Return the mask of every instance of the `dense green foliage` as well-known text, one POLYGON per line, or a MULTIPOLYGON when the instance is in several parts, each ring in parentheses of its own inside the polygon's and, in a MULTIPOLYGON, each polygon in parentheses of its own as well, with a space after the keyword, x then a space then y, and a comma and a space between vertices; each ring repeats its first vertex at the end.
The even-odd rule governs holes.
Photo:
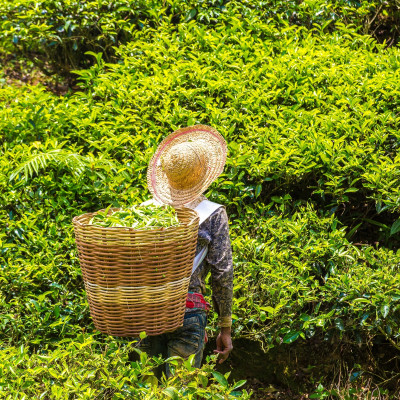
MULTIPOLYGON (((92 398, 108 389, 118 399, 129 395, 174 398, 204 383, 202 376, 216 383, 205 390, 210 399, 219 391, 229 393, 235 389, 207 364, 199 373, 186 364, 178 377, 189 376, 191 380, 176 396, 177 380, 158 387, 146 381, 152 360, 141 359, 141 365, 127 362, 127 340, 116 343, 95 331, 89 314, 70 221, 76 215, 110 206, 125 207, 147 200, 146 173, 148 161, 163 137, 177 128, 199 123, 215 126, 228 141, 229 152, 225 172, 208 191, 209 199, 225 204, 230 218, 235 271, 234 302, 234 335, 258 338, 267 348, 321 335, 328 341, 337 336, 362 344, 382 335, 395 350, 400 348, 399 228, 400 138, 400 48, 388 48, 343 22, 335 21, 335 29, 329 29, 326 13, 317 23, 292 25, 281 14, 282 2, 268 12, 279 16, 265 19, 265 8, 249 7, 240 15, 230 2, 224 6, 229 11, 215 15, 223 3, 204 3, 204 15, 191 13, 190 3, 176 3, 173 16, 129 30, 129 42, 115 49, 115 63, 109 63, 106 54, 92 53, 93 67, 77 71, 81 90, 58 98, 40 86, 19 88, 3 85, 0 89, 1 158, 0 163, 0 355, 3 371, 0 375, 0 389, 16 398, 50 390, 52 398, 66 398, 60 387, 71 387, 70 398, 92 398), (43 362, 55 364, 44 371, 43 362), (105 387, 101 370, 108 376, 105 387)), ((315 9, 324 2, 303 2, 302 10, 315 9)), ((98 11, 111 26, 116 16, 98 11)), ((211 315, 211 330, 215 329, 215 316, 211 315)), ((4 26, 1 35, 8 37, 4 26)))
POLYGON ((111 1, 107 0, 92 1, 28 0, 0 0, 0 43, 5 51, 33 61, 46 73, 60 73, 69 76, 72 69, 89 67, 90 58, 84 55, 86 51, 102 52, 107 61, 115 60, 115 48, 134 39, 136 31, 144 30, 149 27, 155 28, 167 21, 175 26, 192 21, 204 26, 215 25, 219 22, 240 15, 251 18, 256 15, 265 21, 272 20, 284 24, 288 22, 308 28, 322 26, 335 29, 336 23, 355 24, 365 33, 370 33, 379 38, 381 31, 385 33, 389 42, 393 44, 399 37, 400 6, 396 0, 384 1, 380 0, 370 1, 339 0, 334 2, 325 0, 285 1, 265 0, 257 1, 203 0, 199 1, 167 0, 138 1, 126 0, 111 1))
POLYGON ((169 362, 175 372, 174 376, 158 385, 152 369, 164 360, 147 357, 146 353, 140 352, 140 359, 135 362, 128 362, 128 350, 134 350, 134 346, 126 346, 113 342, 105 343, 90 335, 79 335, 74 342, 66 341, 55 350, 49 352, 32 354, 22 345, 18 348, 9 348, 0 353, 0 393, 3 399, 43 398, 50 399, 80 399, 84 400, 103 399, 125 399, 129 398, 141 400, 163 399, 197 399, 200 394, 205 399, 233 400, 239 398, 244 400, 250 398, 246 393, 235 390, 244 385, 244 380, 232 385, 227 382, 228 373, 225 376, 213 370, 212 364, 208 363, 200 370, 193 367, 193 357, 182 363, 172 357, 169 362))

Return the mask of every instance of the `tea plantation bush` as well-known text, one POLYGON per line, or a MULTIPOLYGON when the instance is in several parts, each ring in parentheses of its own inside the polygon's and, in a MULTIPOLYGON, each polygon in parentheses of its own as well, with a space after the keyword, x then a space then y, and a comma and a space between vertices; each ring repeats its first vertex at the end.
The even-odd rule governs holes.
POLYGON ((227 377, 213 370, 210 364, 204 365, 201 370, 192 367, 192 358, 179 365, 178 360, 170 359, 170 364, 174 371, 174 376, 167 381, 164 379, 161 385, 157 385, 153 370, 162 360, 148 358, 146 354, 141 352, 139 361, 128 363, 128 350, 134 350, 133 346, 125 346, 114 342, 106 343, 97 341, 95 337, 79 335, 74 342, 66 341, 54 351, 32 354, 23 345, 18 348, 9 348, 2 352, 0 357, 1 385, 0 393, 4 399, 37 398, 65 399, 69 398, 90 400, 103 398, 122 399, 130 398, 148 400, 157 398, 174 399, 196 399, 200 395, 205 399, 249 399, 247 392, 235 390, 244 385, 244 380, 232 385, 227 382, 227 377))
POLYGON ((342 0, 334 2, 323 0, 287 1, 248 1, 210 0, 193 1, 171 0, 135 1, 127 0, 111 1, 107 0, 82 2, 53 0, 38 1, 28 0, 0 0, 0 43, 6 52, 24 57, 32 61, 48 74, 59 73, 69 76, 72 69, 85 68, 90 64, 90 58, 84 55, 85 51, 102 52, 108 61, 115 60, 115 47, 134 40, 135 33, 148 27, 156 28, 167 20, 174 25, 195 21, 204 26, 214 25, 237 15, 248 17, 258 16, 264 20, 271 20, 283 24, 288 22, 308 27, 323 26, 331 30, 340 22, 360 26, 364 33, 371 33, 377 36, 382 36, 381 30, 390 44, 394 44, 399 35, 398 24, 400 20, 400 8, 396 1, 364 1, 342 0))
MULTIPOLYGON (((400 50, 396 47, 388 48, 338 21, 332 33, 322 26, 310 28, 265 19, 255 11, 246 16, 230 14, 208 26, 196 20, 174 24, 163 22, 131 32, 132 41, 116 49, 116 63, 109 63, 101 54, 91 53, 95 65, 79 72, 80 91, 60 97, 47 93, 41 86, 17 88, 3 85, 0 90, 1 157, 0 162, 0 283, 0 342, 4 370, 0 377, 0 387, 6 393, 33 393, 50 391, 52 398, 64 398, 58 384, 63 381, 70 390, 72 398, 91 398, 109 389, 117 399, 128 396, 183 396, 176 381, 159 387, 146 380, 152 361, 142 356, 141 364, 128 363, 126 341, 117 342, 96 333, 90 318, 70 222, 75 215, 105 207, 135 204, 147 199, 146 170, 151 156, 163 137, 178 127, 200 123, 215 126, 228 141, 229 153, 224 174, 209 189, 209 199, 225 204, 230 218, 235 271, 234 302, 234 335, 258 338, 267 348, 323 335, 328 342, 335 335, 362 344, 382 335, 394 349, 399 349, 400 317, 399 261, 399 204, 400 158, 398 154, 400 98, 399 83, 400 50), (43 362, 52 363, 50 369, 42 370, 43 362)), ((188 373, 194 379, 183 390, 205 386, 201 375, 215 383, 203 395, 215 398, 217 392, 230 393, 235 389, 207 365, 198 373, 187 364, 179 378, 188 373)), ((211 331, 216 327, 211 315, 211 331)))

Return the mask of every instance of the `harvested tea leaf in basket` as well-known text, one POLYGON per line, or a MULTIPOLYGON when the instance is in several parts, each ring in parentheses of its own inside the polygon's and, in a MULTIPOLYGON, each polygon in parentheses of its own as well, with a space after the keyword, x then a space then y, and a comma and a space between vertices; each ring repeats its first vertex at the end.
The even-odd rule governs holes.
POLYGON ((97 212, 89 222, 90 224, 105 227, 126 227, 138 229, 152 229, 179 225, 179 221, 176 213, 173 207, 169 206, 144 205, 142 206, 134 206, 124 210, 110 211, 110 206, 103 211, 97 212))

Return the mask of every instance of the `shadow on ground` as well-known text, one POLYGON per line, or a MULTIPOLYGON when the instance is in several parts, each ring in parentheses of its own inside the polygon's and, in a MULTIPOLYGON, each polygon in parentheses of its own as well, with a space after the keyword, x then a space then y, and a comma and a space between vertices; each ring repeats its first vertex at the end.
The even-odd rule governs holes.
MULTIPOLYGON (((320 383, 326 388, 338 388, 358 391, 361 397, 356 396, 351 399, 366 398, 362 393, 369 393, 379 387, 382 393, 386 393, 385 397, 372 397, 378 399, 400 398, 400 351, 396 350, 382 338, 375 338, 374 343, 357 345, 344 339, 337 338, 328 342, 318 338, 306 340, 299 340, 291 344, 283 344, 264 352, 259 342, 247 339, 235 339, 234 344, 234 349, 227 361, 216 368, 222 373, 231 372, 230 379, 237 381, 244 379, 248 380, 245 388, 254 390, 254 399, 305 399, 315 392, 320 383)), ((215 348, 215 340, 210 340, 206 345, 205 356, 211 354, 215 348)))

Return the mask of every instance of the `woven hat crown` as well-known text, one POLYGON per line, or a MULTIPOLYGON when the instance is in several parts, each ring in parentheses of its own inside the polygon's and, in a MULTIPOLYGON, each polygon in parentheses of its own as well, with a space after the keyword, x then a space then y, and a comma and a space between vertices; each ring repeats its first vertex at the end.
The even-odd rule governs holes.
POLYGON ((176 189, 182 190, 190 188, 202 179, 207 162, 207 158, 204 150, 200 145, 194 146, 188 141, 176 145, 170 148, 162 158, 161 162, 163 170, 167 176, 170 185, 176 189))

